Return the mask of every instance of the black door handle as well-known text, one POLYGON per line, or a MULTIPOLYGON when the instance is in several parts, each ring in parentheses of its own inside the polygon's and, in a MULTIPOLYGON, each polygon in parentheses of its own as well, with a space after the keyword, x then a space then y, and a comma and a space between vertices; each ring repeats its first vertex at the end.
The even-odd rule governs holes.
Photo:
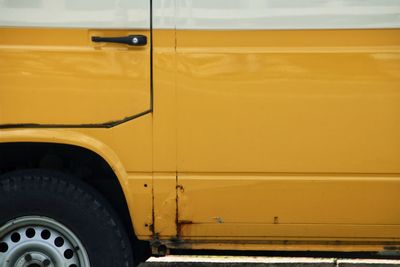
POLYGON ((143 35, 128 35, 130 36, 116 37, 106 37, 92 36, 91 40, 94 42, 101 42, 120 43, 125 44, 133 46, 143 46, 147 44, 147 37, 143 35))

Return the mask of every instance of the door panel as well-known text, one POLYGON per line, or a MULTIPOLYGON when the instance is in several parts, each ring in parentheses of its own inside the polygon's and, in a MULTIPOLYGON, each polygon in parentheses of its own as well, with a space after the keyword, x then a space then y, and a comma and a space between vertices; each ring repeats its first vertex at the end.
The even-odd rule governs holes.
POLYGON ((72 126, 100 124, 123 120, 150 109, 150 1, 144 0, 127 2, 125 6, 114 0, 100 1, 39 1, 30 3, 9 1, 0 6, 0 73, 1 77, 0 98, 0 124, 22 124, 67 125, 72 126), (112 37, 134 35, 147 35, 148 41, 146 46, 132 46, 114 43, 92 43, 91 36, 112 37))
MULTIPOLYGON (((283 30, 268 26, 271 20, 266 19, 260 24, 248 14, 256 13, 257 5, 274 1, 261 1, 243 6, 243 13, 231 7, 228 17, 234 13, 238 16, 238 22, 210 17, 219 8, 209 2, 197 6, 191 1, 185 1, 192 4, 193 20, 189 19, 185 12, 180 13, 184 29, 177 28, 177 131, 178 199, 178 206, 181 235, 187 238, 254 238, 321 237, 338 239, 343 238, 400 238, 400 219, 397 204, 400 193, 400 34, 398 21, 389 23, 395 29, 379 29, 379 22, 369 27, 378 29, 362 29, 363 24, 342 23, 348 18, 332 19, 320 27, 305 20, 299 29, 286 23, 283 30), (251 29, 235 28, 241 21, 251 29), (342 26, 335 25, 339 20, 342 26)), ((381 1, 383 6, 391 1, 381 1)), ((318 2, 304 1, 312 5, 318 2)), ((318 1, 327 4, 333 1, 318 1)), ((393 8, 395 14, 398 6, 393 8)))

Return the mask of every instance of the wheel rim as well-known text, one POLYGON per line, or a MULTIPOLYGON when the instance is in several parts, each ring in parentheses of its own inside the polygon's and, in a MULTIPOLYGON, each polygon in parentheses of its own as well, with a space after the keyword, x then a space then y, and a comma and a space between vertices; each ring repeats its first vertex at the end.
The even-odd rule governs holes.
POLYGON ((88 255, 83 245, 74 233, 62 224, 50 218, 38 216, 25 216, 10 221, 0 228, 0 266, 9 267, 56 267, 60 266, 67 267, 90 267, 88 255))

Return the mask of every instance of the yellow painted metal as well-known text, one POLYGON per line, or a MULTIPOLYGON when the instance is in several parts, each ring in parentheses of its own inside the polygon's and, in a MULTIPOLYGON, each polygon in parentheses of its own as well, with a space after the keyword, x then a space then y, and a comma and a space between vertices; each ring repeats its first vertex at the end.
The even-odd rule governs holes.
POLYGON ((177 114, 178 172, 188 172, 329 173, 400 173, 400 79, 400 30, 336 30, 316 31, 177 31, 177 114))
POLYGON ((153 177, 152 173, 128 173, 127 181, 128 193, 127 200, 135 232, 137 238, 143 240, 150 239, 153 234, 152 228, 153 222, 153 177))
MULTIPOLYGON (((153 46, 154 108, 153 113, 110 129, 46 129, 0 130, 0 142, 46 142, 72 144, 90 149, 104 158, 116 173, 124 191, 137 235, 141 239, 151 239, 151 222, 156 235, 171 247, 191 248, 309 250, 381 250, 400 243, 400 221, 398 203, 400 192, 400 55, 400 30, 220 31, 153 30, 153 46), (178 236, 182 242, 167 241, 178 236)), ((92 44, 89 37, 94 35, 111 36, 142 33, 149 37, 149 32, 143 31, 1 28, 0 37, 0 123, 97 123, 120 119, 149 108, 150 94, 149 48, 129 48, 123 45, 92 44)))
POLYGON ((176 151, 177 147, 176 140, 176 96, 175 92, 176 86, 176 65, 175 44, 176 42, 174 30, 153 30, 153 66, 154 88, 153 95, 154 99, 153 112, 153 142, 154 151, 153 156, 154 180, 153 184, 154 190, 154 230, 156 235, 162 239, 168 239, 177 235, 177 230, 176 221, 177 217, 176 182, 176 151))
POLYGON ((152 234, 150 228, 152 221, 152 147, 151 137, 152 135, 151 114, 110 129, 16 129, 0 130, 0 143, 34 142, 43 143, 52 143, 67 144, 82 147, 92 151, 100 156, 108 163, 115 173, 120 183, 125 196, 136 235, 142 239, 149 239, 152 234), (143 186, 147 183, 147 187, 143 186))
POLYGON ((179 208, 179 220, 185 222, 194 222, 183 226, 180 234, 183 238, 190 237, 222 237, 229 238, 233 237, 252 238, 275 237, 279 239, 291 237, 372 238, 400 239, 400 214, 395 211, 400 192, 400 180, 398 176, 370 176, 364 175, 352 176, 338 175, 334 176, 310 175, 252 175, 240 174, 209 175, 181 174, 179 178, 179 184, 184 190, 178 190, 179 208))
POLYGON ((177 155, 178 185, 183 187, 178 192, 179 235, 186 239, 215 239, 221 237, 228 239, 256 237, 260 241, 274 236, 278 241, 293 237, 357 238, 395 240, 400 241, 400 220, 398 204, 400 189, 400 30, 228 31, 177 31, 176 77, 177 155))
POLYGON ((177 220, 177 201, 176 182, 177 176, 173 173, 154 173, 154 179, 153 184, 154 192, 154 230, 158 237, 162 239, 168 239, 172 237, 176 237, 177 235, 176 218, 177 220))
POLYGON ((154 88, 153 92, 154 102, 153 106, 154 142, 154 171, 161 172, 170 172, 175 173, 177 169, 176 154, 177 149, 176 138, 177 131, 176 126, 176 105, 177 101, 176 94, 176 59, 175 48, 176 40, 175 31, 171 30, 153 30, 153 66, 154 88))
POLYGON ((101 43, 95 43, 91 42, 91 36, 124 36, 132 34, 142 34, 150 37, 149 31, 139 30, 103 30, 69 29, 17 28, 0 28, 0 73, 1 77, 0 98, 0 124, 32 123, 39 124, 89 124, 102 123, 119 120, 150 109, 150 46, 136 47, 121 44, 101 43))
MULTIPOLYGON (((23 28, 0 28, 0 124, 17 124, 21 123, 44 124, 94 124, 120 120, 150 109, 150 45, 142 47, 132 47, 121 44, 91 43, 91 36, 124 36, 132 34, 142 34, 150 38, 150 31, 140 30, 110 30, 23 28)), ((0 130, 0 142, 45 142, 77 145, 93 151, 105 159, 115 171, 125 194, 136 233, 139 238, 146 239, 152 234, 150 229, 152 219, 152 116, 148 115, 110 129, 52 129, 0 130)))

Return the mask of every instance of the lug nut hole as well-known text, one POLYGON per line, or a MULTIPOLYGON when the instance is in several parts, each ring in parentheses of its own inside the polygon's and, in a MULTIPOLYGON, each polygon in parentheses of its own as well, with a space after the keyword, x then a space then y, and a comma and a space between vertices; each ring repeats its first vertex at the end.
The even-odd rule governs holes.
POLYGON ((62 247, 64 243, 64 239, 60 237, 58 237, 54 240, 54 244, 58 247, 62 247))
POLYGON ((20 234, 16 232, 11 235, 11 240, 15 243, 19 242, 21 238, 20 234))
POLYGON ((51 235, 50 231, 45 229, 45 231, 44 229, 41 233, 41 237, 45 240, 49 239, 51 235))
POLYGON ((8 244, 4 242, 1 242, 0 245, 0 252, 3 253, 7 252, 8 248, 8 244))
POLYGON ((73 251, 71 249, 67 249, 66 251, 65 249, 64 256, 66 259, 71 259, 73 256, 73 251))
POLYGON ((25 233, 28 238, 32 238, 34 237, 36 233, 34 229, 32 228, 28 228, 25 233))

